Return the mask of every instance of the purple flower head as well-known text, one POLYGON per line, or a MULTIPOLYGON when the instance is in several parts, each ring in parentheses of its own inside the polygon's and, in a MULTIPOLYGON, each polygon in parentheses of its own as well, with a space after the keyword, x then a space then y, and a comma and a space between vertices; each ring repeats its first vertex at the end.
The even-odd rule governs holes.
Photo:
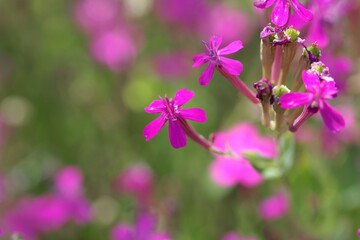
POLYGON ((244 152, 253 152, 267 158, 274 158, 277 154, 277 150, 275 142, 271 139, 262 137, 257 131, 256 127, 247 123, 242 123, 227 131, 215 133, 214 138, 214 146, 224 152, 230 151, 232 156, 227 156, 217 155, 210 167, 211 178, 219 185, 225 187, 229 187, 238 184, 240 184, 246 187, 254 187, 258 185, 262 182, 262 177, 256 169, 249 162, 244 155, 244 152))
POLYGON ((155 231, 156 225, 156 219, 154 215, 144 212, 139 214, 137 218, 133 227, 126 224, 120 224, 114 227, 111 234, 113 240, 138 240, 142 239, 147 240, 170 240, 170 237, 165 233, 155 231))
POLYGON ((147 141, 151 140, 154 136, 158 134, 166 122, 168 122, 169 136, 170 141, 171 145, 175 148, 180 148, 186 146, 187 141, 186 138, 187 133, 190 137, 192 136, 188 134, 191 130, 187 120, 190 120, 198 122, 204 122, 207 120, 206 115, 204 110, 197 108, 181 109, 182 105, 186 103, 191 100, 195 93, 186 89, 182 89, 177 91, 173 99, 169 98, 166 95, 165 98, 159 97, 159 100, 154 100, 149 106, 145 108, 145 111, 150 114, 160 114, 160 116, 148 124, 143 130, 143 135, 147 141))
POLYGON ((275 6, 272 12, 271 19, 273 24, 277 26, 284 26, 288 23, 290 11, 290 6, 291 4, 295 11, 304 21, 309 21, 313 18, 313 14, 307 9, 297 0, 256 0, 258 1, 254 2, 254 6, 261 9, 268 8, 274 4, 276 2, 275 6))
POLYGON ((76 197, 82 194, 83 188, 82 184, 83 182, 83 177, 81 172, 78 168, 71 166, 67 166, 58 171, 55 177, 55 188, 57 192, 66 197, 76 197))
POLYGON ((337 112, 331 106, 328 102, 328 100, 336 97, 337 93, 337 89, 334 81, 321 81, 318 75, 310 71, 306 71, 304 70, 302 74, 303 81, 307 92, 302 93, 298 92, 293 92, 285 94, 280 97, 280 106, 283 108, 296 108, 300 106, 305 106, 305 110, 313 114, 320 110, 321 115, 324 122, 326 126, 329 130, 333 132, 337 132, 341 130, 345 126, 345 122, 342 116, 337 112))
POLYGON ((75 11, 74 16, 77 23, 86 31, 93 34, 103 29, 114 25, 118 23, 120 19, 119 18, 120 14, 119 11, 120 9, 119 2, 115 0, 79 0, 75 6, 75 11))
POLYGON ((137 164, 132 166, 131 166, 121 173, 119 177, 116 180, 116 188, 122 192, 126 192, 131 194, 135 197, 139 204, 144 205, 148 204, 151 197, 153 186, 153 175, 151 169, 145 165, 141 164, 137 164))
POLYGON ((205 69, 202 73, 199 79, 199 83, 204 86, 208 85, 214 73, 215 67, 220 67, 224 69, 228 74, 239 76, 243 69, 242 62, 224 57, 222 56, 226 55, 231 54, 236 52, 243 48, 243 43, 239 40, 233 42, 221 49, 219 49, 223 38, 216 36, 212 36, 210 39, 209 44, 203 41, 205 48, 205 53, 198 54, 194 56, 193 61, 194 61, 193 68, 198 67, 206 63, 209 63, 205 69))
POLYGON ((130 28, 123 27, 121 30, 117 30, 109 29, 102 31, 94 36, 91 40, 91 53, 95 59, 100 63, 105 65, 114 71, 121 71, 125 69, 131 65, 134 61, 137 55, 138 51, 138 47, 132 32, 133 30, 130 28))
POLYGON ((202 22, 201 29, 203 33, 202 36, 207 37, 213 35, 221 36, 223 41, 224 42, 228 43, 236 39, 242 39, 243 43, 245 43, 249 41, 253 35, 256 25, 255 26, 256 21, 252 21, 252 20, 246 13, 227 4, 222 2, 210 5, 210 9, 209 14, 205 21, 200 21, 202 22))
POLYGON ((267 221, 275 220, 280 218, 287 213, 289 206, 289 202, 288 198, 285 194, 281 193, 278 193, 266 199, 260 204, 259 208, 259 212, 262 218, 267 221))

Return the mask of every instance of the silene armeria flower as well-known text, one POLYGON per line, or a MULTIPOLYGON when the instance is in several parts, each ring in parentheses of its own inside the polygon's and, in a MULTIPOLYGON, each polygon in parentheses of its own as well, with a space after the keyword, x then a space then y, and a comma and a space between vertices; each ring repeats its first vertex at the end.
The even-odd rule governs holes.
POLYGON ((163 98, 159 96, 159 100, 154 100, 149 106, 145 108, 145 111, 150 114, 159 114, 161 115, 148 124, 143 130, 143 135, 147 141, 151 140, 154 136, 158 134, 167 121, 169 125, 169 137, 171 145, 175 148, 180 148, 186 146, 187 141, 186 139, 186 135, 205 148, 209 149, 211 145, 210 142, 203 138, 201 135, 197 134, 187 121, 190 120, 197 122, 204 122, 207 120, 205 111, 199 108, 181 109, 182 105, 191 100, 194 95, 194 92, 184 88, 176 92, 175 97, 172 99, 166 96, 163 98))
POLYGON ((212 36, 208 44, 204 41, 202 41, 205 47, 205 53, 198 54, 194 56, 193 60, 194 62, 193 67, 198 67, 206 63, 209 63, 205 69, 202 73, 199 79, 199 83, 204 86, 208 85, 214 73, 216 67, 220 67, 230 74, 235 75, 240 75, 243 69, 243 64, 239 61, 235 60, 222 56, 231 54, 236 52, 243 48, 243 44, 240 40, 232 42, 227 46, 221 49, 219 49, 223 38, 216 36, 212 36))
POLYGON ((333 132, 337 132, 344 128, 345 124, 344 118, 328 103, 328 100, 336 97, 337 93, 337 89, 335 85, 335 81, 325 81, 320 79, 319 75, 311 71, 307 71, 303 70, 302 75, 303 81, 305 86, 306 92, 292 92, 284 94, 280 98, 280 106, 283 108, 296 108, 304 105, 304 109, 300 116, 296 119, 290 128, 291 131, 296 131, 301 125, 304 122, 310 117, 317 112, 320 111, 323 120, 326 126, 329 130, 333 132))
POLYGON ((256 104, 259 102, 255 95, 238 76, 243 71, 243 65, 240 61, 231 59, 223 56, 228 55, 236 52, 243 48, 243 43, 239 40, 233 42, 221 49, 219 49, 223 38, 216 36, 211 36, 209 43, 202 41, 205 47, 205 53, 195 55, 193 59, 194 63, 192 66, 193 68, 198 67, 208 62, 207 66, 200 76, 199 81, 200 85, 207 86, 211 80, 214 74, 215 68, 227 79, 231 82, 236 89, 247 97, 251 101, 256 104))
POLYGON ((276 3, 271 15, 271 21, 276 25, 281 27, 286 25, 289 19, 290 10, 290 6, 291 4, 295 11, 302 19, 306 20, 304 21, 309 21, 313 18, 313 14, 300 3, 299 0, 258 0, 254 2, 254 6, 262 9, 271 7, 275 2, 277 2, 276 3))

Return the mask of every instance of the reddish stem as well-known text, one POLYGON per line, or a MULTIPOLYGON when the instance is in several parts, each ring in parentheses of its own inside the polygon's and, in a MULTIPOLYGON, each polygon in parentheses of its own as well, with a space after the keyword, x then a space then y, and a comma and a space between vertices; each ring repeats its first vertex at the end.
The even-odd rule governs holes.
POLYGON ((227 79, 228 79, 239 92, 246 96, 249 100, 255 104, 257 104, 259 103, 259 99, 257 98, 256 97, 255 93, 249 89, 245 83, 237 76, 230 74, 224 70, 221 66, 216 66, 217 70, 227 79))

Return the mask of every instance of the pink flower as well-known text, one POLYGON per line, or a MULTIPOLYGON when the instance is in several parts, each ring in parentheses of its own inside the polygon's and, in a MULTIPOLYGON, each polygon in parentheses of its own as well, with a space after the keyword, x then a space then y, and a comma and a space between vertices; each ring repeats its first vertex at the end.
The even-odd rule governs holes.
POLYGON ((118 1, 114 0, 80 0, 75 6, 75 19, 80 26, 84 28, 87 32, 91 33, 95 33, 95 32, 112 26, 118 22, 118 18, 119 12, 120 7, 118 1))
POLYGON ((290 5, 292 5, 295 11, 302 19, 306 21, 310 21, 312 19, 313 15, 313 14, 300 3, 299 0, 257 0, 254 4, 255 7, 263 9, 265 8, 269 8, 271 6, 276 2, 275 6, 272 12, 271 18, 273 23, 276 25, 281 27, 286 25, 289 19, 290 9, 290 5))
POLYGON ((119 177, 116 180, 116 186, 118 190, 122 192, 126 192, 134 195, 134 196, 141 205, 148 205, 152 193, 153 185, 153 178, 152 171, 146 165, 138 164, 131 166, 121 173, 119 177))
POLYGON ((136 57, 138 52, 137 47, 130 30, 123 28, 125 29, 119 30, 109 30, 103 31, 99 33, 94 36, 91 42, 91 52, 94 58, 100 63, 105 65, 114 71, 120 71, 125 69, 131 65, 134 61, 136 57))
POLYGON ((189 69, 191 65, 191 63, 188 58, 188 54, 184 51, 183 52, 179 51, 175 52, 174 52, 167 54, 159 54, 154 57, 153 61, 155 69, 158 75, 168 80, 168 79, 173 80, 171 79, 182 78, 187 77, 190 73, 189 69))
POLYGON ((182 105, 186 103, 191 100, 195 93, 186 89, 182 89, 177 91, 174 98, 170 99, 166 96, 163 98, 159 97, 159 100, 154 100, 149 106, 145 108, 145 111, 150 114, 160 114, 160 116, 148 124, 143 130, 143 135, 147 141, 151 140, 155 136, 157 135, 167 121, 169 124, 169 137, 171 145, 175 148, 180 148, 186 146, 187 141, 186 136, 191 130, 189 124, 188 126, 187 120, 190 120, 198 122, 204 122, 207 120, 206 115, 204 110, 197 108, 181 109, 182 105))
POLYGON ((157 14, 161 17, 163 21, 179 25, 185 28, 193 31, 197 31, 200 27, 200 23, 202 23, 206 17, 208 13, 208 7, 205 0, 156 0, 155 3, 155 9, 157 14))
POLYGON ((209 45, 204 41, 203 42, 205 49, 205 53, 195 55, 193 59, 194 63, 192 67, 198 67, 208 62, 207 66, 201 75, 199 79, 199 83, 204 86, 208 85, 214 73, 215 67, 220 67, 224 69, 228 73, 232 75, 240 75, 243 69, 242 62, 224 57, 222 56, 226 55, 231 54, 236 52, 243 48, 242 42, 240 40, 232 42, 227 46, 221 49, 219 49, 222 41, 222 37, 214 36, 210 38, 209 45))
POLYGON ((266 199, 260 204, 259 208, 259 212, 262 218, 267 221, 270 221, 278 219, 285 215, 287 212, 289 207, 289 203, 288 199, 286 195, 282 193, 278 193, 266 199))
POLYGON ((308 118, 319 110, 321 114, 323 120, 326 126, 329 130, 333 132, 337 132, 341 130, 345 126, 345 122, 342 116, 333 108, 328 104, 327 100, 334 98, 337 94, 337 89, 334 81, 321 81, 318 75, 309 71, 303 71, 302 76, 305 87, 307 92, 302 93, 298 92, 293 92, 285 94, 280 97, 280 106, 283 108, 296 108, 300 106, 305 106, 304 111, 300 116, 294 123, 292 129, 294 131, 308 118))
POLYGON ((262 181, 262 177, 246 158, 243 153, 246 152, 253 152, 267 158, 274 158, 277 154, 276 144, 273 139, 261 137, 258 133, 256 127, 247 123, 237 124, 234 128, 224 132, 215 133, 214 138, 214 146, 224 152, 230 151, 231 156, 225 156, 217 155, 210 167, 211 178, 219 185, 225 187, 229 187, 238 184, 248 187, 253 187, 259 185, 262 181))
POLYGON ((166 233, 156 232, 155 230, 156 224, 156 220, 154 216, 148 213, 144 212, 138 215, 135 222, 135 226, 133 227, 126 224, 119 224, 113 228, 111 235, 111 240, 170 240, 170 237, 166 233))
POLYGON ((222 3, 218 3, 212 5, 208 16, 206 21, 202 21, 202 25, 201 29, 203 33, 202 35, 207 37, 213 35, 221 36, 224 43, 228 43, 235 39, 241 39, 244 43, 250 40, 253 35, 255 28, 255 20, 251 19, 249 15, 239 9, 234 8, 234 7, 227 4, 222 3))
POLYGON ((71 197, 76 197, 82 194, 83 188, 83 177, 81 171, 77 168, 73 166, 67 166, 58 171, 56 175, 55 176, 55 188, 58 193, 64 195, 62 196, 71 197))

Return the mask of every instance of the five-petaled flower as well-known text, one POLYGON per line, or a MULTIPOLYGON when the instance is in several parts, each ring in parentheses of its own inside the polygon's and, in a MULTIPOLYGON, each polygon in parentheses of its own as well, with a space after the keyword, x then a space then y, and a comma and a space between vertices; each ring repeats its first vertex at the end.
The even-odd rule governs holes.
POLYGON ((344 118, 326 101, 333 98, 337 96, 337 89, 335 85, 335 81, 327 81, 321 80, 317 74, 310 71, 306 71, 304 70, 302 74, 303 81, 307 92, 302 93, 298 92, 293 92, 285 94, 280 97, 280 106, 283 108, 296 108, 300 106, 305 106, 303 113, 299 117, 294 123, 295 125, 299 125, 305 120, 319 110, 321 114, 323 120, 326 126, 329 130, 333 132, 337 132, 344 128, 345 124, 344 118))
POLYGON ((290 4, 292 5, 295 11, 300 17, 306 21, 310 21, 313 17, 313 14, 300 3, 299 0, 257 0, 254 4, 255 7, 263 9, 265 8, 269 8, 271 6, 276 2, 275 6, 272 12, 271 19, 274 24, 281 27, 286 25, 289 19, 290 9, 290 4))
POLYGON ((181 106, 191 100, 195 93, 186 89, 182 89, 177 91, 174 98, 170 99, 166 95, 165 98, 159 97, 159 100, 154 100, 149 106, 145 108, 145 111, 150 114, 155 114, 160 113, 160 116, 148 124, 143 130, 143 135, 147 141, 151 140, 155 135, 157 135, 166 122, 170 123, 169 124, 169 137, 171 145, 175 148, 180 148, 186 146, 186 134, 190 137, 194 139, 194 134, 195 135, 194 131, 191 127, 187 122, 187 120, 190 120, 198 122, 204 122, 207 120, 206 115, 204 110, 197 108, 181 109, 181 106))
POLYGON ((216 36, 212 36, 208 45, 204 40, 203 42, 205 49, 205 53, 195 55, 193 59, 194 63, 192 67, 198 67, 206 63, 210 63, 208 65, 202 73, 199 79, 199 83, 204 86, 208 85, 214 73, 215 67, 220 67, 225 70, 228 74, 239 76, 243 69, 243 64, 239 61, 223 57, 224 55, 228 55, 236 52, 243 48, 243 43, 239 40, 233 42, 221 49, 219 49, 223 38, 216 36))

